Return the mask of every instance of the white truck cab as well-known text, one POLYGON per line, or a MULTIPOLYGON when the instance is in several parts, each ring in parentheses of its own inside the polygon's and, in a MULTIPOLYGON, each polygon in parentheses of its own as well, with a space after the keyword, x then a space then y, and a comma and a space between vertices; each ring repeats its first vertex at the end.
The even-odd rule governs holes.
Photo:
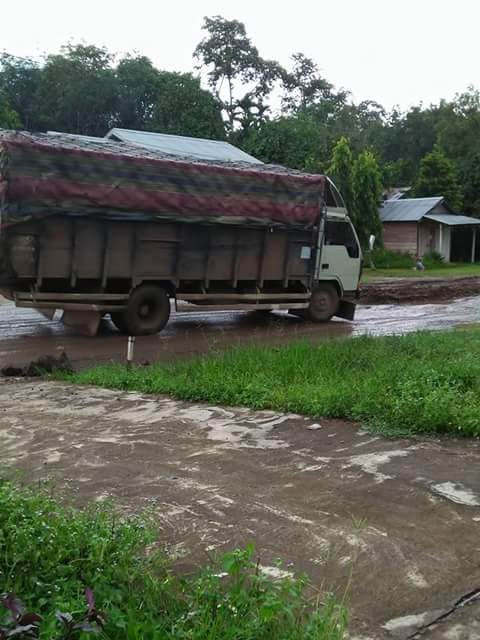
POLYGON ((362 255, 359 239, 355 229, 349 217, 344 201, 333 183, 330 180, 330 197, 327 201, 323 225, 319 235, 319 248, 315 276, 318 281, 334 281, 339 285, 341 297, 350 298, 357 296, 359 281, 361 273, 362 255))

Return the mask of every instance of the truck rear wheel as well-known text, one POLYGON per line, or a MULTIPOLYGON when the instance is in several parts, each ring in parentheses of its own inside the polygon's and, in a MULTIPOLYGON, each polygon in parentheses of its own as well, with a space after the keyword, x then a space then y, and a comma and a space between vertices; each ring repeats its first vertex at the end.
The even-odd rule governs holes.
POLYGON ((127 303, 123 316, 124 329, 130 335, 148 335, 158 333, 164 328, 168 321, 170 316, 170 300, 165 290, 158 286, 145 284, 138 287, 132 292, 127 303))
POLYGON ((337 313, 339 306, 339 296, 335 286, 328 283, 324 283, 313 289, 308 310, 307 316, 311 321, 320 323, 329 321, 337 313))

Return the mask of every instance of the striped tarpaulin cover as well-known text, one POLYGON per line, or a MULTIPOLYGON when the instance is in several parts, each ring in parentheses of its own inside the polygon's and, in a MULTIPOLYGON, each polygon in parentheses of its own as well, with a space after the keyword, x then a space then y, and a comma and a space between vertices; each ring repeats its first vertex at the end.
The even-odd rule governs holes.
POLYGON ((324 176, 307 174, 274 166, 210 162, 179 158, 129 145, 101 139, 97 142, 71 137, 0 130, 0 204, 3 225, 39 215, 63 213, 122 217, 141 215, 150 218, 289 226, 308 229, 316 223, 322 206, 326 180, 324 176))

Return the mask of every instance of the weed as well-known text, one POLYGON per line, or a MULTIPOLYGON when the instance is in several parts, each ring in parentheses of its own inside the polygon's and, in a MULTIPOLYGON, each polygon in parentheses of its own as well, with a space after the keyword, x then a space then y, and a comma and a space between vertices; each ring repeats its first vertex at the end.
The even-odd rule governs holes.
POLYGON ((392 268, 413 269, 415 263, 413 257, 407 253, 401 253, 382 248, 376 248, 371 253, 371 259, 376 269, 388 269, 392 268))
POLYGON ((193 360, 166 365, 160 364, 128 371, 120 365, 102 366, 63 378, 75 382, 150 393, 167 393, 183 399, 256 408, 292 411, 315 417, 329 417, 353 419, 388 434, 441 433, 480 436, 480 329, 458 332, 435 332, 376 338, 367 336, 350 339, 331 340, 315 345, 305 342, 299 342, 280 347, 247 346, 193 360))
POLYGON ((272 580, 263 575, 254 559, 254 547, 229 552, 219 562, 195 575, 179 577, 172 572, 162 555, 146 553, 146 548, 157 536, 148 519, 129 517, 121 520, 111 508, 99 507, 82 511, 62 507, 43 492, 18 487, 9 482, 0 481, 0 589, 8 593, 9 605, 5 619, 0 615, 0 638, 37 638, 51 640, 82 637, 85 632, 101 629, 102 637, 114 640, 296 640, 341 640, 346 626, 345 608, 328 595, 318 602, 311 602, 305 594, 309 584, 304 577, 272 580), (13 592, 23 598, 26 610, 14 596, 13 592), (95 607, 93 592, 102 613, 95 607), (85 587, 88 607, 85 612, 85 587))

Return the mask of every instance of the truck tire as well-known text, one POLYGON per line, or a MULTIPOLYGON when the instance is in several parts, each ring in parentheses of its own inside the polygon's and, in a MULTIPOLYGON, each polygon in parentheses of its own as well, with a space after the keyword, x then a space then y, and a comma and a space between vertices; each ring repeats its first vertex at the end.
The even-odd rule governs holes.
POLYGON ((328 322, 337 313, 339 306, 339 295, 334 285, 327 283, 322 283, 313 290, 307 314, 308 319, 314 322, 328 322))
POLYGON ((113 324, 118 331, 123 334, 127 334, 128 332, 125 324, 124 315, 124 311, 119 311, 117 312, 111 312, 110 317, 113 324))
POLYGON ((159 286, 145 284, 138 287, 131 293, 124 312, 123 313, 123 321, 126 332, 130 335, 151 335, 159 332, 164 328, 168 321, 170 316, 170 301, 166 291, 159 286))

